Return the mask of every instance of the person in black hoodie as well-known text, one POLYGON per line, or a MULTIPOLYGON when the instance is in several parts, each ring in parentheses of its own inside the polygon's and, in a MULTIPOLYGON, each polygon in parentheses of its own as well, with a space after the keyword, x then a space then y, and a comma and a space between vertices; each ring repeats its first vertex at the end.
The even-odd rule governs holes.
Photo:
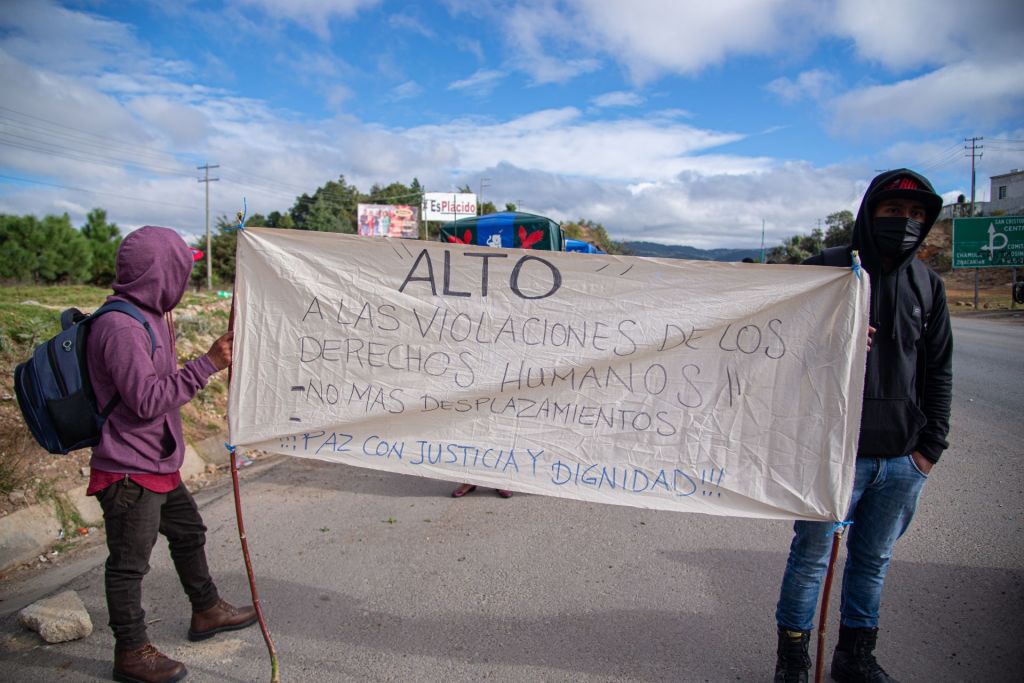
MULTIPOLYGON (((833 248, 804 262, 811 265, 851 265, 851 251, 857 250, 870 281, 870 324, 865 384, 855 479, 849 513, 848 552, 842 588, 839 641, 832 659, 831 676, 835 681, 884 683, 892 680, 874 658, 881 593, 894 542, 908 529, 927 475, 946 448, 952 390, 952 335, 944 287, 941 279, 915 256, 941 210, 942 200, 925 177, 905 168, 880 174, 872 181, 861 203, 850 246, 833 248)), ((828 562, 831 544, 830 523, 797 521, 777 607, 778 644, 775 682, 806 681, 810 664, 808 645, 821 584, 828 562)))

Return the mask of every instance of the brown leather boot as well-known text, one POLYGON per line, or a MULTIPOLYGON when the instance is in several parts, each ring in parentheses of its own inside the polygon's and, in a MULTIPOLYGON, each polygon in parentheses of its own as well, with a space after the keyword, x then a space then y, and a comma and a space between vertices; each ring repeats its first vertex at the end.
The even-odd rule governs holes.
POLYGON ((124 683, 170 683, 181 680, 186 677, 187 671, 185 665, 164 655, 152 644, 148 644, 136 650, 123 650, 115 649, 114 664, 112 676, 114 680, 124 683))
POLYGON ((206 610, 193 613, 188 634, 189 641, 198 641, 207 639, 220 632, 244 629, 257 621, 257 615, 253 605, 237 608, 219 598, 217 604, 206 610))

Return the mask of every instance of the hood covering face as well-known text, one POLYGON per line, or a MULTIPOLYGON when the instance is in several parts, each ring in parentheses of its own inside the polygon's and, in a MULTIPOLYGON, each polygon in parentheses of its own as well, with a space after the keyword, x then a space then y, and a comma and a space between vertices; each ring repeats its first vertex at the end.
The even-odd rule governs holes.
POLYGON ((162 314, 172 310, 181 299, 187 287, 194 262, 192 252, 182 238, 174 231, 168 228, 153 226, 145 226, 128 234, 121 243, 116 260, 116 278, 112 288, 117 295, 152 311, 162 314))
POLYGON ((942 197, 936 194, 928 179, 908 169, 898 169, 880 174, 873 179, 864 195, 854 226, 852 240, 852 248, 859 250, 862 262, 867 270, 871 273, 879 272, 881 265, 881 255, 873 234, 873 214, 878 204, 883 200, 896 198, 909 199, 920 202, 925 208, 927 216, 922 226, 920 235, 913 249, 905 253, 894 267, 902 268, 914 258, 917 250, 934 224, 942 208, 942 197))

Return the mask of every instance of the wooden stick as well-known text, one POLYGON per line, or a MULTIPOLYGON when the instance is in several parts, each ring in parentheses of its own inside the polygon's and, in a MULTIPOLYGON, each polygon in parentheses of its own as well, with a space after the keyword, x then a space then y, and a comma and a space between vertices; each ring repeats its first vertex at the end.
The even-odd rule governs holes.
POLYGON ((834 533, 829 562, 825 580, 820 609, 815 672, 815 683, 822 683, 824 671, 824 657, 826 630, 828 615, 828 606, 835 565, 843 535, 844 527, 840 526, 834 533))
MULTIPOLYGON (((271 683, 280 683, 280 677, 279 664, 275 647, 264 617, 256 586, 254 573, 248 547, 242 512, 236 452, 233 446, 230 450, 230 464, 232 480, 237 524, 241 547, 254 606, 261 631, 267 647, 271 662, 271 683)), ((233 330, 235 306, 233 296, 229 321, 229 332, 233 330)), ((228 383, 230 387, 232 373, 229 365, 228 383)))

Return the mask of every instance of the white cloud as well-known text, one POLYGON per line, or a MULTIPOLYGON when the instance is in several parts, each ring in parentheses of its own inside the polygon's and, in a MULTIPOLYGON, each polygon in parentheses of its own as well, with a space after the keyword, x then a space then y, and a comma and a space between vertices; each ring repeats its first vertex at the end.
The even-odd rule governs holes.
POLYGON ((455 46, 460 50, 471 54, 480 62, 484 62, 484 53, 483 48, 479 40, 467 38, 463 36, 460 36, 455 39, 455 46))
MULTIPOLYGON (((56 123, 58 133, 97 135, 106 152, 63 137, 63 157, 8 145, 0 146, 4 174, 48 180, 67 188, 0 184, 0 211, 38 214, 68 210, 79 225, 90 208, 102 206, 124 227, 157 222, 198 234, 203 226, 203 186, 195 182, 198 163, 216 163, 221 181, 210 185, 212 215, 233 215, 247 197, 250 213, 289 209, 299 195, 341 175, 364 191, 374 183, 417 178, 429 189, 446 190, 489 177, 488 197, 498 203, 521 200, 522 207, 561 219, 589 218, 604 223, 614 239, 650 239, 703 246, 758 246, 763 218, 770 247, 783 237, 815 227, 817 220, 841 208, 855 210, 876 158, 856 168, 831 167, 730 153, 746 133, 696 126, 686 112, 669 110, 606 121, 577 108, 556 106, 499 119, 468 118, 409 128, 372 125, 345 114, 321 119, 274 109, 266 102, 203 86, 189 63, 154 59, 127 26, 40 4, 55 15, 62 43, 47 53, 46 21, 34 15, 0 37, 0 82, 5 107, 56 123), (127 165, 126 159, 144 163, 145 169, 127 165)), ((597 64, 595 55, 613 56, 641 76, 672 72, 688 73, 735 54, 763 54, 790 49, 778 40, 781 18, 800 11, 804 18, 818 16, 804 5, 754 7, 742 2, 684 11, 674 3, 645 3, 638 15, 660 8, 663 22, 678 27, 677 42, 700 33, 701 45, 671 45, 661 29, 612 5, 579 0, 557 5, 571 8, 574 26, 532 2, 520 20, 548 16, 554 23, 533 41, 521 42, 522 68, 551 83, 597 64), (622 36, 607 39, 614 18, 622 20, 622 36), (768 24, 752 26, 744 12, 768 24), (579 64, 561 58, 574 51, 579 64)), ((836 127, 857 128, 862 118, 871 131, 933 124, 964 115, 968 106, 1000 113, 1020 111, 1019 57, 998 68, 961 61, 897 84, 863 87, 840 99, 834 113, 836 127), (943 90, 970 95, 942 99, 943 90)), ((483 69, 449 87, 477 91, 498 85, 518 63, 511 58, 499 69, 483 69)), ((808 97, 830 84, 812 70, 779 83, 776 91, 808 97)), ((941 153, 946 142, 931 148, 890 150, 883 163, 903 165, 941 153)), ((312 52, 297 58, 325 73, 345 77, 344 66, 312 52)), ((595 98, 603 106, 634 104, 633 93, 620 91, 595 98)), ((418 84, 402 77, 391 93, 397 98, 415 94, 418 84)), ((345 85, 324 93, 338 105, 352 94, 345 85)), ((1024 131, 1007 130, 1001 137, 1020 140, 1024 131)), ((357 11, 360 3, 335 3, 357 11)))
POLYGON ((319 37, 326 40, 330 37, 329 23, 333 19, 348 19, 354 17, 359 11, 379 4, 381 0, 288 0, 284 3, 280 0, 231 0, 238 8, 251 7, 257 8, 269 16, 290 21, 309 30, 319 37))
POLYGON ((415 98, 424 92, 424 88, 414 81, 406 81, 392 89, 391 94, 393 100, 397 101, 415 98))
POLYGON ((795 233, 806 233, 828 214, 845 209, 856 212, 867 181, 855 169, 821 168, 804 163, 789 163, 741 174, 705 174, 689 172, 661 181, 633 186, 617 182, 524 170, 504 163, 481 171, 490 181, 488 195, 498 204, 522 199, 520 208, 565 221, 584 217, 602 223, 614 240, 641 240, 690 245, 701 248, 730 247, 758 248, 761 244, 761 228, 764 219, 766 249, 795 233))
POLYGON ((820 69, 815 69, 802 72, 794 79, 780 77, 768 83, 764 88, 779 97, 783 102, 794 103, 807 99, 815 101, 820 100, 832 93, 838 83, 836 75, 828 71, 820 69))
POLYGON ((683 172, 739 174, 761 170, 771 165, 768 159, 707 153, 713 148, 743 139, 739 134, 699 129, 665 118, 601 121, 586 120, 578 110, 572 107, 539 111, 503 122, 487 122, 476 120, 458 120, 442 125, 421 126, 404 132, 402 137, 410 139, 423 148, 434 147, 451 150, 457 155, 449 164, 454 171, 464 174, 506 163, 525 170, 623 182, 669 179, 683 172))
POLYGON ((515 5, 506 13, 502 13, 500 21, 505 24, 504 30, 510 45, 510 63, 531 75, 537 83, 563 83, 579 75, 595 71, 601 65, 597 59, 587 56, 580 57, 577 50, 567 50, 568 54, 551 55, 549 50, 557 45, 570 46, 582 40, 581 27, 574 22, 573 18, 544 3, 515 5))
POLYGON ((967 4, 959 0, 903 0, 897 3, 886 0, 837 0, 833 24, 835 34, 852 38, 860 56, 866 60, 879 62, 896 71, 904 71, 924 66, 936 66, 953 63, 981 55, 990 58, 1011 58, 1019 55, 1021 30, 1024 26, 1024 3, 999 0, 981 0, 967 4))
POLYGON ((890 84, 870 86, 849 91, 833 101, 829 106, 833 116, 832 125, 836 132, 888 136, 910 129, 934 130, 957 121, 969 114, 975 125, 997 122, 1003 117, 1019 112, 1024 101, 1024 60, 986 64, 967 62, 950 65, 918 77, 890 84))
POLYGON ((324 89, 324 97, 327 104, 334 110, 340 110, 343 104, 352 98, 354 94, 351 89, 343 85, 335 84, 324 89))
POLYGON ((602 94, 589 100, 594 106, 603 108, 616 107, 631 107, 638 106, 644 103, 644 98, 635 92, 619 91, 602 94))
POLYGON ((136 58, 148 59, 146 51, 138 42, 131 27, 125 24, 86 13, 65 9, 45 0, 40 2, 4 2, 2 22, 5 29, 2 38, 3 48, 13 56, 44 68, 58 65, 64 70, 74 73, 93 73, 104 68, 117 65, 125 54, 131 54, 136 58))
POLYGON ((453 82, 448 85, 448 90, 458 90, 474 92, 477 94, 486 94, 492 91, 499 81, 505 78, 506 74, 500 70, 482 69, 477 71, 465 79, 458 80, 453 82))
POLYGON ((417 34, 427 38, 432 38, 436 36, 435 32, 427 26, 419 19, 406 14, 395 14, 388 17, 388 22, 391 27, 403 32, 417 34))
POLYGON ((140 119, 166 134, 172 147, 181 148, 194 147, 204 140, 208 132, 208 121, 202 112, 191 106, 182 104, 161 96, 150 95, 132 99, 126 107, 140 119))
POLYGON ((507 23, 507 31, 516 63, 540 82, 561 82, 598 67, 596 55, 603 55, 624 65, 637 83, 644 83, 666 73, 694 74, 731 56, 770 54, 780 49, 793 50, 811 40, 814 28, 822 23, 822 12, 810 0, 732 0, 710 3, 680 2, 676 0, 641 0, 625 3, 602 0, 571 0, 564 11, 547 2, 520 3, 499 19, 507 23))

